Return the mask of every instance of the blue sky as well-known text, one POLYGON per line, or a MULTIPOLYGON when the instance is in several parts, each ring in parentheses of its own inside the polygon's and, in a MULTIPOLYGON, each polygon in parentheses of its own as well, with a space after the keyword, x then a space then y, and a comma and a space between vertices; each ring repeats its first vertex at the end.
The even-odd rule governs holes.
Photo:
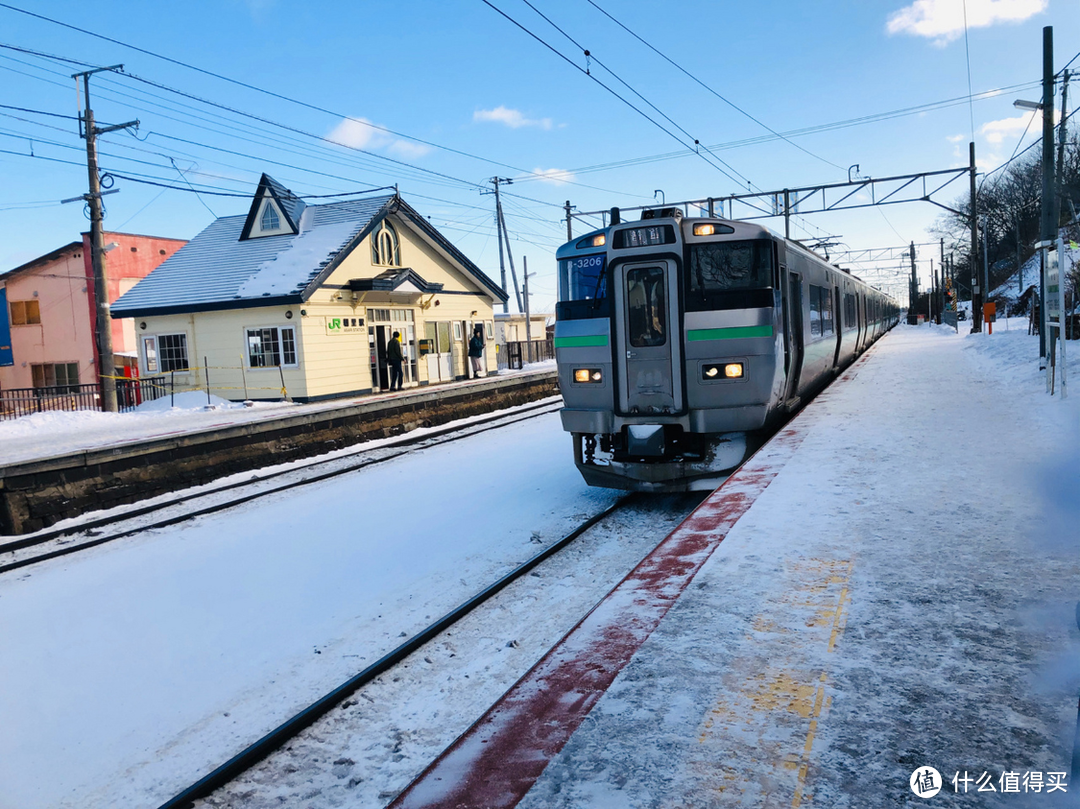
MULTIPOLYGON (((1040 99, 1042 26, 1054 25, 1056 70, 1080 51, 1080 4, 1061 0, 926 0, 659 4, 622 0, 465 0, 408 4, 315 2, 303 6, 278 0, 191 0, 174 4, 105 0, 0 0, 0 44, 101 67, 123 62, 126 75, 99 74, 92 79, 92 105, 99 122, 141 121, 137 136, 119 131, 100 138, 103 168, 157 182, 228 194, 251 194, 263 170, 300 194, 333 194, 398 183, 403 196, 495 279, 499 273, 489 180, 496 175, 515 179, 503 199, 519 274, 527 256, 535 311, 554 309, 554 250, 565 239, 564 200, 584 212, 652 203, 660 190, 668 202, 795 186, 844 181, 854 163, 862 176, 884 177, 967 165, 967 145, 974 135, 980 170, 994 169, 1014 153, 1030 117, 1011 107, 1014 98, 1040 99), (6 7, 20 8, 301 102, 286 101, 6 7), (909 114, 783 139, 770 136, 913 108, 909 114), (973 93, 1010 88, 995 96, 930 110, 917 108, 968 96, 973 93), (650 113, 676 138, 632 109, 598 82, 650 113), (648 47, 660 51, 709 88, 697 84, 648 47), (709 148, 711 159, 687 147, 695 139, 709 148)), ((58 204, 86 191, 85 152, 74 120, 0 107, 0 272, 74 240, 89 226, 80 204, 58 204)), ((107 229, 190 239, 217 216, 246 212, 248 200, 116 180, 120 193, 107 196, 107 229)), ((924 242, 941 209, 923 203, 801 217, 792 235, 809 240, 832 235, 850 250, 924 242)), ((0 104, 67 116, 77 115, 74 73, 87 68, 0 46, 0 104)), ((920 272, 925 276, 938 250, 920 247, 920 272)), ((885 281, 899 272, 899 265, 866 276, 885 281)), ((964 182, 938 198, 948 203, 965 192, 964 182)), ((1036 120, 1019 148, 1040 135, 1036 120)), ((591 228, 576 220, 575 234, 591 228)), ((767 224, 782 233, 782 219, 767 224)))

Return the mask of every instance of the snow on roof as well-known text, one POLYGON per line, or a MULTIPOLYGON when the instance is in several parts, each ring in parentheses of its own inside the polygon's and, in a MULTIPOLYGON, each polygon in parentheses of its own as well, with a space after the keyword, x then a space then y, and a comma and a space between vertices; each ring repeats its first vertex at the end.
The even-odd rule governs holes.
POLYGON ((114 303, 112 309, 114 318, 235 308, 302 301, 304 291, 320 274, 384 209, 395 197, 390 195, 306 207, 303 213, 301 233, 240 240, 246 217, 242 215, 219 218, 114 303))

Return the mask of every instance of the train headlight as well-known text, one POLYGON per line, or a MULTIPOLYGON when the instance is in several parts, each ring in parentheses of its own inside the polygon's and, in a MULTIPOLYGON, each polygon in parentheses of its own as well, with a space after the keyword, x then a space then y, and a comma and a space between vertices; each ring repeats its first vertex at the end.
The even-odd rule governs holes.
POLYGON ((573 370, 573 378, 576 383, 600 383, 603 379, 602 373, 600 369, 594 369, 581 368, 573 370))
POLYGON ((745 367, 743 362, 733 362, 731 363, 710 363, 702 366, 702 378, 707 381, 715 381, 724 379, 733 380, 743 379, 745 375, 745 367))
POLYGON ((711 236, 715 234, 716 229, 714 224, 706 223, 698 223, 693 226, 693 236, 711 236))
POLYGON ((600 234, 593 237, 591 241, 593 247, 605 246, 606 242, 606 235, 600 234))

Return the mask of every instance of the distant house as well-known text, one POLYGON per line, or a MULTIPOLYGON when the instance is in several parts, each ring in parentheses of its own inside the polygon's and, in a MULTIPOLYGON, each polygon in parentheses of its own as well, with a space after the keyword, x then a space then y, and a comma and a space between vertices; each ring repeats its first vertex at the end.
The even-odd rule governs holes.
MULTIPOLYGON (((397 194, 310 206, 264 173, 246 215, 219 218, 118 301, 112 308, 113 317, 135 318, 142 375, 170 374, 178 385, 201 386, 208 375, 211 391, 227 399, 278 399, 284 387, 292 400, 310 401, 388 389, 386 347, 393 331, 399 331, 405 354, 405 385, 425 385, 464 377, 467 372, 467 339, 473 325, 481 322, 491 332, 494 303, 506 301, 506 294, 397 194)), ((495 356, 487 357, 488 369, 496 371, 495 356)))
MULTIPOLYGON (((98 383, 98 362, 95 336, 96 306, 88 234, 83 234, 83 241, 71 243, 0 275, 0 306, 3 310, 0 332, 0 389, 38 388, 98 383), (5 332, 9 332, 10 342, 4 342, 5 332)), ((186 243, 182 240, 113 232, 103 234, 107 253, 108 297, 112 303, 186 243)), ((134 365, 136 347, 135 326, 131 320, 121 318, 112 322, 114 356, 107 366, 108 373, 134 365)))

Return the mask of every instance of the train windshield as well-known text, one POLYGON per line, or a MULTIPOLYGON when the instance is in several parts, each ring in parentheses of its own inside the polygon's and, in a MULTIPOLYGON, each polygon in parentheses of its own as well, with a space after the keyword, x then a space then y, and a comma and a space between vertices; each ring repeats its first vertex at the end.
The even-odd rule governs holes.
POLYGON ((773 271, 772 242, 767 240, 729 241, 691 244, 689 248, 689 268, 686 291, 689 299, 705 300, 717 293, 768 288, 772 286, 773 271))
POLYGON ((575 257, 562 262, 566 280, 567 300, 580 300, 601 299, 606 297, 607 291, 605 260, 606 256, 601 255, 575 257))

